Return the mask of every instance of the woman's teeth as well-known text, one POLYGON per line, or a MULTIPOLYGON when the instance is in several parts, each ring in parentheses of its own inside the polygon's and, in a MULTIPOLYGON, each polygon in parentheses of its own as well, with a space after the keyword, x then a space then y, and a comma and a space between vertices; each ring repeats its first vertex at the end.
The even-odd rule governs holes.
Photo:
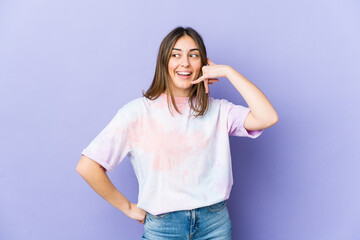
POLYGON ((178 78, 185 79, 190 79, 190 75, 193 73, 189 72, 176 72, 178 76, 178 78))
POLYGON ((178 74, 183 75, 188 75, 186 76, 191 75, 191 72, 177 72, 178 74))
POLYGON ((180 75, 187 76, 191 75, 191 73, 189 72, 176 72, 180 75))

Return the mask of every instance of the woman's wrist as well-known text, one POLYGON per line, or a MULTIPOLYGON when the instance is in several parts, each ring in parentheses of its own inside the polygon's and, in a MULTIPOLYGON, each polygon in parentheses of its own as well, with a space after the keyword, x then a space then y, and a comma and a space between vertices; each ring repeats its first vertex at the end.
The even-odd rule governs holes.
POLYGON ((129 216, 129 215, 131 211, 131 205, 132 203, 130 202, 126 202, 128 203, 123 203, 120 205, 116 206, 114 206, 126 215, 129 216))
POLYGON ((235 70, 235 69, 228 65, 224 65, 224 77, 228 78, 232 75, 235 70))

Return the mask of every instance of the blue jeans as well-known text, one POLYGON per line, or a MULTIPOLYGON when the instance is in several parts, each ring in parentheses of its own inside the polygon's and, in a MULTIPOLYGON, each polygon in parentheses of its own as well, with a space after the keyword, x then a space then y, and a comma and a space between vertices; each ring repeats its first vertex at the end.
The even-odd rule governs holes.
POLYGON ((144 233, 141 239, 154 240, 162 240, 177 239, 182 240, 189 239, 193 240, 198 239, 231 240, 232 228, 231 222, 226 204, 226 200, 207 206, 189 210, 185 210, 169 212, 157 215, 153 215, 147 212, 144 225, 144 233))

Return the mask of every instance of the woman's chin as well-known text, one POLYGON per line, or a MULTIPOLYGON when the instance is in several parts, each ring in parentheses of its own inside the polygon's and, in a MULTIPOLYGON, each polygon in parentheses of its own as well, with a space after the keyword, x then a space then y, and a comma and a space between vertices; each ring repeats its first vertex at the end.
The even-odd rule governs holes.
POLYGON ((178 82, 176 85, 177 88, 183 89, 187 89, 192 87, 193 86, 192 82, 191 84, 189 79, 188 81, 184 82, 186 81, 182 82, 178 82))

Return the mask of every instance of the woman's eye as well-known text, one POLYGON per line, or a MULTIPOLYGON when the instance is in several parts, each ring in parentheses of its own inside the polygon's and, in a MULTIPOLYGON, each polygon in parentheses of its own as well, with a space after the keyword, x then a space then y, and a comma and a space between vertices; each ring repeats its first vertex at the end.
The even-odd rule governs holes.
POLYGON ((198 57, 198 55, 196 54, 192 54, 189 56, 194 57, 198 57))
POLYGON ((180 54, 174 54, 171 56, 176 57, 180 56, 178 55, 180 54))

